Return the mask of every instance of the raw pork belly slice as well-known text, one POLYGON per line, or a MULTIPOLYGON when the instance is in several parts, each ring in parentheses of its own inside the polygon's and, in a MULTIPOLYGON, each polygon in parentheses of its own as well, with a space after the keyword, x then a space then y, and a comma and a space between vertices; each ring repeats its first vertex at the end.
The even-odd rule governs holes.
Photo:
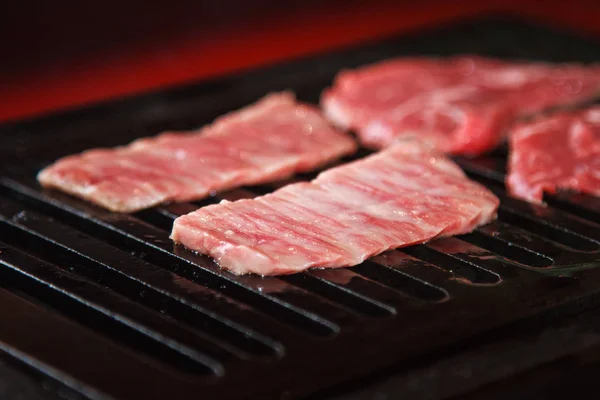
POLYGON ((410 58, 394 59, 350 71, 342 71, 336 78, 333 86, 324 92, 321 100, 326 116, 340 128, 355 130, 364 146, 379 149, 387 146, 399 137, 415 136, 424 139, 444 152, 473 155, 490 150, 502 140, 508 124, 518 117, 531 114, 551 107, 589 100, 600 93, 600 67, 571 64, 555 64, 514 62, 465 55, 442 59, 410 58))
POLYGON ((61 159, 39 173, 38 180, 45 187, 56 188, 95 203, 112 211, 129 212, 140 210, 168 201, 184 201, 202 198, 215 191, 285 178, 296 173, 310 170, 355 151, 357 146, 351 138, 329 126, 316 108, 297 102, 291 92, 272 93, 252 105, 220 117, 212 124, 194 132, 178 133, 165 133, 156 137, 140 139, 124 147, 112 149, 96 149, 61 159))
POLYGON ((495 218, 499 200, 484 187, 468 179, 460 169, 448 159, 417 141, 400 142, 366 158, 325 171, 312 181, 292 184, 264 196, 207 206, 176 219, 171 236, 173 240, 192 250, 212 256, 222 267, 238 274, 253 273, 263 275, 291 274, 313 267, 331 268, 356 265, 370 257, 391 249, 425 242, 438 237, 466 233, 495 218))
POLYGON ((600 197, 600 106, 595 106, 582 111, 564 112, 541 118, 535 121, 515 126, 509 136, 510 151, 506 183, 512 195, 533 202, 542 202, 543 193, 555 193, 560 189, 574 190, 600 197))

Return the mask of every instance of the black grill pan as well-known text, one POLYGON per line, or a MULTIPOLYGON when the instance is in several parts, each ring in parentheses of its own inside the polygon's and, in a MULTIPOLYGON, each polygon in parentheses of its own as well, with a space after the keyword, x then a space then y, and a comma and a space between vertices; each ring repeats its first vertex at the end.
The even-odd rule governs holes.
MULTIPOLYGON (((447 55, 466 52, 499 57, 539 60, 592 62, 600 60, 600 44, 552 29, 506 18, 484 18, 409 36, 400 37, 233 76, 2 126, 0 130, 4 145, 0 151, 4 166, 0 179, 0 382, 11 380, 13 390, 73 398, 174 399, 203 398, 236 399, 323 398, 320 391, 391 366, 432 360, 491 334, 520 323, 540 321, 595 308, 600 289, 600 199, 567 193, 548 198, 548 208, 508 198, 503 189, 505 149, 480 159, 456 159, 470 176, 484 183, 502 199, 498 220, 470 234, 396 251, 397 265, 383 266, 370 261, 350 269, 318 270, 280 278, 238 277, 220 270, 210 259, 173 246, 168 236, 173 219, 202 205, 265 193, 286 182, 234 190, 196 203, 166 205, 132 215, 116 215, 55 191, 40 190, 34 173, 58 157, 94 147, 118 145, 168 129, 188 129, 206 124, 219 114, 242 106, 273 90, 293 89, 302 100, 315 102, 338 70, 401 55, 447 55)), ((409 398, 433 398, 425 388, 409 398)), ((294 179, 311 179, 307 173, 294 179)), ((436 393, 437 398, 456 393, 436 393)))

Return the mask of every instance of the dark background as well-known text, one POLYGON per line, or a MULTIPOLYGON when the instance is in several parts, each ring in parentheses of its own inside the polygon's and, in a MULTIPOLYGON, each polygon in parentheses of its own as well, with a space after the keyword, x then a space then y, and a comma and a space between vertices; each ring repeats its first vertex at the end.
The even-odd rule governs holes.
POLYGON ((600 1, 586 0, 532 2, 512 0, 423 0, 419 1, 365 0, 252 0, 248 1, 232 0, 105 0, 98 2, 67 0, 0 0, 0 121, 14 120, 155 89, 267 64, 315 52, 327 51, 379 37, 395 35, 485 13, 510 13, 574 30, 586 35, 600 36, 600 1))
POLYGON ((279 1, 275 0, 208 0, 198 1, 188 0, 154 1, 132 0, 105 0, 97 2, 68 0, 60 1, 25 0, 21 1, 3 1, 0 5, 0 29, 2 60, 0 67, 4 71, 40 63, 52 62, 61 58, 106 51, 111 49, 155 41, 167 40, 188 33, 202 32, 207 37, 226 34, 239 29, 241 25, 276 19, 311 10, 322 13, 362 3, 368 5, 367 1, 347 0, 300 0, 279 1))

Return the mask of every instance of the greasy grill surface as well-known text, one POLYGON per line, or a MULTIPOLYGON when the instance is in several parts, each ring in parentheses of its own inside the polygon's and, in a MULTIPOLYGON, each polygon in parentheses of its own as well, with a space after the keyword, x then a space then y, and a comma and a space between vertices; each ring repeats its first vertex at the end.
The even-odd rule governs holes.
MULTIPOLYGON (((600 243, 600 200, 570 193, 548 198, 548 208, 508 198, 503 188, 505 152, 501 150, 483 159, 456 159, 469 175, 490 187, 502 200, 498 220, 472 233, 394 252, 393 265, 383 266, 370 261, 349 269, 316 270, 297 275, 264 279, 253 276, 238 277, 220 270, 210 259, 174 246, 168 237, 173 219, 202 205, 270 192, 283 183, 234 190, 193 204, 171 204, 129 215, 113 214, 58 192, 41 190, 34 178, 38 169, 59 156, 97 146, 112 146, 167 129, 186 129, 206 123, 220 113, 246 104, 270 90, 295 89, 302 100, 314 101, 339 69, 398 55, 473 52, 487 55, 565 61, 591 61, 600 59, 600 46, 580 39, 515 22, 485 20, 318 57, 247 74, 60 115, 3 127, 0 133, 7 144, 0 154, 8 166, 0 178, 0 356, 31 371, 41 371, 39 380, 53 382, 47 387, 67 386, 86 397, 161 398, 278 398, 282 395, 301 396, 393 363, 407 362, 501 326, 543 313, 578 309, 596 301, 600 287, 600 243)), ((311 173, 294 179, 311 179, 311 173)))

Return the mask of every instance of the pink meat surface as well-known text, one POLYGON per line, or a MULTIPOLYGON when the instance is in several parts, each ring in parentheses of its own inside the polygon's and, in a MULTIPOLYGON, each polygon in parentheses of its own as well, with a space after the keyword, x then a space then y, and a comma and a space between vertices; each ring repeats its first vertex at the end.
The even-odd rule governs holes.
POLYGON ((585 110, 559 113, 515 126, 509 136, 510 151, 506 183, 512 195, 533 202, 541 202, 545 193, 555 193, 561 189, 578 191, 600 197, 600 106, 595 106, 585 110))
POLYGON ((343 71, 336 77, 333 87, 324 91, 321 102, 327 117, 340 128, 354 130, 365 146, 377 149, 384 148, 400 137, 418 137, 429 142, 443 152, 472 155, 483 153, 495 147, 503 138, 507 128, 516 118, 552 107, 585 101, 600 94, 600 67, 571 64, 549 64, 534 62, 511 62, 466 55, 440 59, 412 58, 393 59, 354 70, 343 71))
POLYGON ((45 187, 62 190, 113 211, 132 212, 170 201, 185 201, 203 198, 212 192, 240 186, 281 179, 319 167, 356 150, 356 145, 350 137, 332 128, 315 107, 297 102, 291 92, 269 94, 254 104, 218 118, 214 123, 197 131, 180 133, 165 133, 156 137, 140 139, 126 146, 113 149, 96 149, 63 158, 38 173, 38 180, 45 187))
POLYGON ((211 256, 224 268, 238 274, 254 273, 261 275, 291 274, 315 267, 330 268, 357 265, 370 257, 391 249, 425 242, 438 237, 466 233, 495 218, 499 200, 482 186, 468 179, 456 165, 439 153, 415 141, 403 141, 366 158, 322 172, 313 181, 291 184, 265 196, 208 206, 176 219, 171 236, 173 240, 192 250, 211 256))

